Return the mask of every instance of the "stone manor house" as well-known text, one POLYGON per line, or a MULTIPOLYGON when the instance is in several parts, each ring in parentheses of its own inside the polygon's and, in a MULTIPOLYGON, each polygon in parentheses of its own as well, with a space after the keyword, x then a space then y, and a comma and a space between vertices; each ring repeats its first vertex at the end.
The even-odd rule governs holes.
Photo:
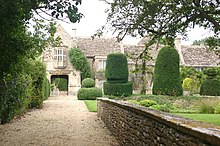
MULTIPOLYGON (((115 52, 119 52, 127 54, 136 54, 140 52, 144 49, 145 45, 144 44, 147 40, 147 38, 142 39, 137 45, 126 45, 117 42, 116 38, 96 38, 93 40, 89 37, 71 37, 64 29, 61 25, 58 25, 56 35, 62 39, 62 43, 60 47, 54 48, 47 48, 42 55, 42 60, 46 65, 46 69, 47 77, 51 82, 52 78, 61 77, 67 79, 68 83, 68 88, 67 94, 75 95, 81 86, 81 81, 80 72, 74 69, 70 63, 69 56, 68 52, 70 48, 76 47, 82 50, 89 61, 91 66, 95 73, 94 77, 96 82, 96 87, 102 88, 102 83, 105 79, 103 75, 106 63, 107 54, 115 52)), ((200 71, 204 69, 204 68, 216 66, 218 65, 220 60, 214 53, 209 51, 203 46, 197 46, 189 45, 191 46, 181 45, 181 39, 176 39, 175 44, 178 52, 180 56, 180 64, 186 66, 190 66, 200 71)), ((156 57, 158 52, 156 44, 150 52, 154 60, 156 57)), ((130 70, 134 69, 134 63, 132 60, 128 59, 129 68, 130 70)), ((154 66, 155 60, 147 62, 147 66, 154 66)), ((132 79, 132 75, 130 72, 130 79, 132 79)), ((149 82, 147 86, 151 86, 149 82)))

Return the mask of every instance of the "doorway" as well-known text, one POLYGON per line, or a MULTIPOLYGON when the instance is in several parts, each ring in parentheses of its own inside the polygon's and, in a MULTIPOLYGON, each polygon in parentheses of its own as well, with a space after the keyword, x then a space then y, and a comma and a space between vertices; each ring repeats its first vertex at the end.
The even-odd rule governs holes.
POLYGON ((68 79, 68 75, 52 75, 51 78, 51 83, 55 91, 56 90, 58 89, 59 93, 59 95, 68 95, 68 85, 69 81, 68 79))

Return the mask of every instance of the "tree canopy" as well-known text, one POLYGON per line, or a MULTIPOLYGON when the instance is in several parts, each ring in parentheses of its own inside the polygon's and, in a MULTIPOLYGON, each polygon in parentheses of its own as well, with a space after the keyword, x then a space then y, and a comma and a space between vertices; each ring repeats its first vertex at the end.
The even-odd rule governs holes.
POLYGON ((114 1, 108 2, 111 6, 111 8, 107 10, 108 14, 108 22, 114 31, 118 33, 118 38, 121 39, 126 35, 130 35, 134 36, 139 35, 143 37, 151 35, 155 38, 165 37, 169 42, 173 42, 173 40, 176 36, 178 34, 186 35, 187 29, 192 28, 196 25, 206 28, 211 29, 217 36, 220 31, 220 4, 219 0, 186 0, 182 1, 176 0, 112 0, 114 1))
POLYGON ((34 13, 42 17, 42 13, 49 15, 53 18, 61 20, 68 17, 70 21, 74 23, 80 20, 82 14, 78 12, 77 5, 81 4, 81 0, 58 0, 60 1, 52 0, 0 0, 0 17, 1 15, 0 24, 0 57, 0 66, 1 70, 0 74, 0 78, 2 80, 3 74, 7 74, 8 71, 12 69, 12 64, 17 63, 19 59, 25 56, 32 57, 40 54, 41 52, 48 44, 46 41, 51 41, 51 40, 55 31, 54 27, 51 22, 49 25, 45 26, 41 21, 36 19, 34 20, 36 23, 34 27, 35 31, 34 32, 28 31, 29 20, 34 17, 34 13), (52 37, 48 37, 48 33, 52 37))

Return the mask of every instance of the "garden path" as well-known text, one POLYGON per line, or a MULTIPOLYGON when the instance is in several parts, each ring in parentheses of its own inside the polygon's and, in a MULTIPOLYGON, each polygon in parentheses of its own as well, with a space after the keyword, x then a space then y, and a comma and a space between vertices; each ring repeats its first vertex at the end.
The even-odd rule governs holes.
POLYGON ((79 101, 73 96, 58 96, 56 97, 50 97, 48 100, 44 101, 43 109, 39 109, 33 110, 27 113, 19 119, 16 119, 12 122, 4 125, 0 125, 0 145, 3 146, 67 146, 117 146, 118 144, 115 138, 111 134, 105 126, 103 122, 97 117, 97 113, 93 113, 88 111, 83 101, 79 101))

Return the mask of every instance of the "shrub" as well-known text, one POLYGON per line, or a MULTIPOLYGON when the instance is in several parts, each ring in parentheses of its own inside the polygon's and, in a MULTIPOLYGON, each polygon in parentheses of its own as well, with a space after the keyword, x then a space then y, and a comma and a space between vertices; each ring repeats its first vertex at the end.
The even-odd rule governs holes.
POLYGON ((185 78, 183 81, 182 86, 185 91, 190 91, 190 93, 199 93, 199 83, 194 77, 193 79, 189 78, 185 78))
POLYGON ((175 48, 174 48, 167 46, 165 47, 164 47, 160 50, 156 60, 154 71, 153 82, 153 94, 158 95, 158 94, 165 95, 178 96, 183 94, 183 91, 180 80, 179 63, 179 57, 178 53, 175 48))
POLYGON ((102 96, 102 92, 101 89, 95 88, 96 87, 92 88, 82 88, 78 90, 77 97, 79 100, 94 100, 98 97, 101 97, 102 96))
POLYGON ((201 86, 200 91, 200 95, 206 95, 215 96, 219 96, 220 94, 220 81, 216 79, 208 79, 204 81, 201 86))
POLYGON ((0 101, 0 120, 1 124, 4 124, 11 121, 14 117, 16 115, 23 114, 21 113, 25 112, 28 107, 29 102, 28 98, 31 94, 32 88, 33 90, 32 81, 29 75, 24 73, 23 75, 21 72, 18 72, 14 74, 7 74, 7 75, 4 79, 4 81, 1 81, 0 101))
POLYGON ((50 96, 50 92, 51 88, 50 90, 51 86, 50 88, 50 83, 48 79, 45 77, 44 76, 43 88, 44 100, 48 99, 48 97, 50 96))
POLYGON ((141 104, 137 101, 135 100, 127 100, 127 102, 134 104, 140 105, 138 104, 141 104))
POLYGON ((86 88, 95 87, 95 81, 93 79, 89 78, 85 78, 82 82, 82 87, 86 88))
POLYGON ((191 78, 186 78, 183 80, 183 84, 182 85, 184 90, 190 91, 193 85, 193 82, 191 78))
POLYGON ((81 50, 77 48, 72 48, 69 53, 69 55, 70 61, 75 69, 80 71, 81 72, 81 76, 82 80, 86 78, 90 78, 92 73, 90 65, 87 59, 81 50))
POLYGON ((32 94, 30 98, 29 108, 42 108, 44 97, 44 91, 43 93, 44 88, 43 87, 44 79, 46 75, 46 68, 44 64, 40 61, 33 61, 32 64, 34 68, 34 70, 30 72, 31 76, 33 83, 32 81, 33 89, 32 94))
POLYGON ((157 104, 154 100, 150 100, 147 99, 140 101, 140 103, 141 106, 149 107, 154 105, 158 105, 157 104))
POLYGON ((215 101, 206 99, 207 100, 203 100, 199 105, 199 112, 205 114, 210 114, 214 113, 215 109, 215 108, 217 104, 215 101))
POLYGON ((56 84, 55 84, 59 90, 60 91, 68 91, 68 80, 65 78, 57 78, 54 80, 58 83, 56 84))
POLYGON ((121 96, 128 96, 132 94, 132 82, 122 83, 117 83, 111 84, 113 83, 104 82, 104 94, 106 95, 121 96))
POLYGON ((220 103, 213 109, 215 109, 214 113, 216 114, 220 114, 220 103))
POLYGON ((113 54, 109 54, 107 57, 106 65, 105 76, 107 80, 107 82, 112 83, 124 83, 128 81, 128 70, 127 59, 125 55, 121 53, 111 53, 113 54))
POLYGON ((203 71, 205 75, 209 76, 206 78, 210 79, 214 79, 218 74, 217 69, 215 68, 207 68, 207 69, 203 71))

